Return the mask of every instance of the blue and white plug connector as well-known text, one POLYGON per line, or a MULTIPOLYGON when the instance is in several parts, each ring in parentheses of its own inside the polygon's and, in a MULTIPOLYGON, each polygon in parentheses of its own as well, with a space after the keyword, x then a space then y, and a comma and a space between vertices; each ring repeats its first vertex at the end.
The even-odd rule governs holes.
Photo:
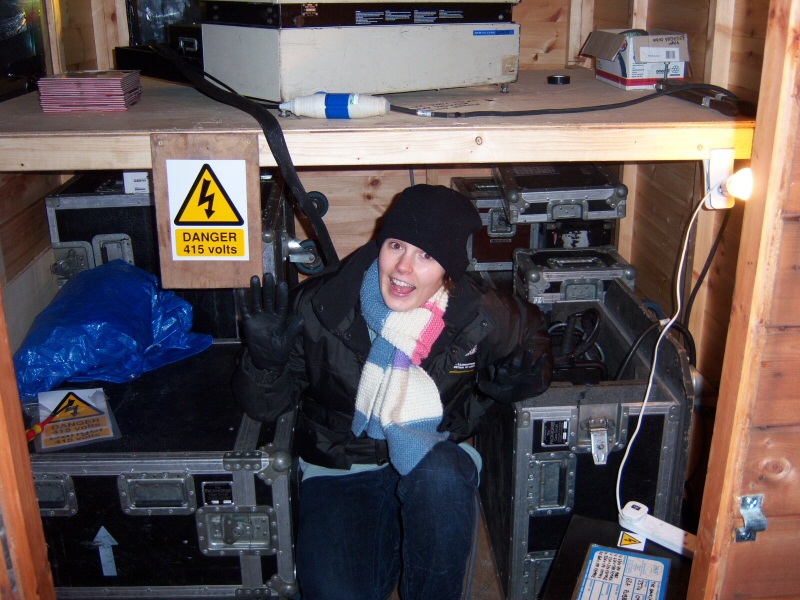
POLYGON ((319 93, 314 95, 297 97, 291 100, 279 104, 279 110, 283 112, 289 112, 297 116, 333 119, 350 119, 386 115, 390 110, 390 103, 385 97, 362 94, 319 93))

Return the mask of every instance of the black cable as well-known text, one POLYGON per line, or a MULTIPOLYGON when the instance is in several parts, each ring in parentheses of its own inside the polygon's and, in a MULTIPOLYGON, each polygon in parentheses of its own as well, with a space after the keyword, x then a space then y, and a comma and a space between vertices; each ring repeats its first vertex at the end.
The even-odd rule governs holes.
POLYGON ((685 326, 688 327, 692 308, 697 294, 710 268, 721 241, 732 211, 730 209, 725 212, 724 218, 716 237, 707 257, 706 261, 690 294, 687 303, 682 321, 685 326))
POLYGON ((586 336, 582 336, 580 343, 564 354, 554 358, 554 363, 558 366, 562 366, 572 364, 581 356, 588 352, 596 342, 599 336, 603 319, 602 313, 595 308, 589 308, 589 309, 570 315, 567 321, 566 328, 561 341, 561 348, 564 349, 570 347, 566 344, 571 344, 571 339, 567 340, 567 337, 571 338, 575 330, 575 322, 590 313, 595 316, 595 321, 593 329, 586 336))
POLYGON ((248 113, 257 120, 263 132, 281 173, 299 207, 308 219, 317 238, 321 256, 325 263, 328 271, 339 266, 339 259, 326 227, 298 176, 290 155, 280 126, 275 116, 264 106, 233 91, 228 86, 220 87, 211 83, 192 65, 186 62, 183 56, 165 44, 155 44, 150 47, 158 54, 173 64, 189 81, 196 89, 210 98, 248 113))
MULTIPOLYGON (((621 380, 623 374, 639 347, 650 332, 658 329, 661 325, 661 321, 655 321, 639 334, 629 349, 619 367, 613 379, 615 381, 621 380)), ((690 364, 696 366, 696 346, 692 336, 688 329, 677 320, 669 329, 675 329, 682 335, 687 352, 690 364)))
POLYGON ((734 101, 738 101, 738 97, 724 88, 710 84, 686 84, 657 91, 648 95, 626 101, 604 105, 596 105, 584 107, 577 107, 505 111, 442 112, 413 109, 394 105, 390 105, 390 109, 395 112, 419 116, 442 118, 463 118, 503 116, 507 117, 522 116, 535 116, 559 114, 568 114, 608 110, 627 107, 642 103, 663 96, 675 94, 683 91, 700 89, 713 91, 734 101))

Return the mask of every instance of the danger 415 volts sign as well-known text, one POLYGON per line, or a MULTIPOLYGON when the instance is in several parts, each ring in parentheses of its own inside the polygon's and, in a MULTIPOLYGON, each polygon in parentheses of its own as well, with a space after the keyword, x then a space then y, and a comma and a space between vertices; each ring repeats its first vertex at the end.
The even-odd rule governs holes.
POLYGON ((166 165, 173 260, 249 260, 249 252, 247 232, 247 203, 246 164, 244 160, 167 160, 166 165))

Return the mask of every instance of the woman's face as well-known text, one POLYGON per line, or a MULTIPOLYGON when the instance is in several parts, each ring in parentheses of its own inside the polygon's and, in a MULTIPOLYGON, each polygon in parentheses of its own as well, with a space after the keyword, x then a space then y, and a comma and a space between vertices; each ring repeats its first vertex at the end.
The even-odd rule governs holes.
POLYGON ((445 271, 439 263, 423 250, 411 244, 397 239, 390 238, 385 240, 380 250, 378 261, 381 293, 386 304, 391 310, 401 312, 417 308, 433 296, 443 283, 445 271))

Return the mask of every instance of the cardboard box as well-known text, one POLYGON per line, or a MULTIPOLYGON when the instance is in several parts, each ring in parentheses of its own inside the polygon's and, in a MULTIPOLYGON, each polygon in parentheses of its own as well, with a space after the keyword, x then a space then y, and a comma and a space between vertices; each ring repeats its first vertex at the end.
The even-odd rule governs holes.
POLYGON ((663 78, 673 79, 684 79, 685 63, 689 60, 688 41, 687 34, 652 29, 648 34, 640 30, 604 29, 591 32, 581 53, 596 58, 596 78, 626 90, 651 89, 663 78))

